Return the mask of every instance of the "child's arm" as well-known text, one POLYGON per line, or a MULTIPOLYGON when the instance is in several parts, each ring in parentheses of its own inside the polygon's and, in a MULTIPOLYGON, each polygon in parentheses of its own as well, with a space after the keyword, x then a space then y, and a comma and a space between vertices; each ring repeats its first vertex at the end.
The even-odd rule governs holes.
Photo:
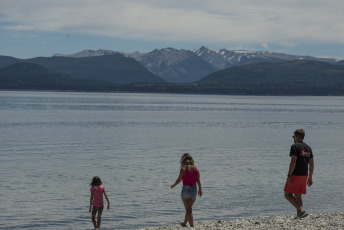
POLYGON ((91 191, 90 202, 89 212, 91 212, 92 205, 94 197, 92 192, 91 191))
POLYGON ((107 201, 107 210, 111 209, 110 208, 110 202, 108 197, 106 193, 106 191, 104 191, 104 195, 107 201))

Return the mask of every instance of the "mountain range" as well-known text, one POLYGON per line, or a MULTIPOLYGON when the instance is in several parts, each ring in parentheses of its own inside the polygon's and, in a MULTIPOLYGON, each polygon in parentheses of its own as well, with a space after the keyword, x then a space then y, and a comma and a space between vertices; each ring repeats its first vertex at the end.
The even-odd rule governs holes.
POLYGON ((104 81, 96 80, 85 80, 81 81, 73 78, 65 74, 56 72, 48 69, 40 65, 32 63, 24 62, 19 62, 2 68, 0 70, 0 85, 2 89, 20 89, 43 90, 81 90, 86 91, 105 90, 103 89, 112 90, 111 86, 116 86, 113 83, 104 81))
POLYGON ((293 60, 295 61, 273 63, 269 62, 264 62, 229 68, 209 75, 197 82, 203 84, 261 84, 303 84, 335 85, 344 83, 344 66, 340 65, 333 65, 328 63, 311 60, 293 60))
POLYGON ((53 71, 64 74, 74 79, 107 81, 118 84, 124 84, 148 82, 151 83, 160 83, 164 82, 160 77, 147 70, 143 65, 131 58, 125 57, 122 54, 116 53, 112 55, 108 55, 84 57, 77 58, 67 57, 40 57, 28 59, 18 59, 10 57, 0 56, 0 68, 13 64, 21 62, 33 63, 41 66, 53 71))
POLYGON ((91 50, 85 50, 78 53, 68 55, 56 54, 53 56, 66 57, 86 57, 121 54, 126 57, 132 58, 144 65, 149 70, 160 77, 167 82, 176 83, 188 83, 195 82, 214 72, 237 66, 242 66, 250 64, 265 62, 283 62, 295 60, 314 60, 334 64, 338 63, 337 59, 329 58, 319 58, 308 56, 300 56, 264 51, 247 51, 222 49, 215 51, 202 46, 201 48, 192 50, 179 50, 172 48, 156 49, 148 53, 132 52, 134 53, 117 52, 109 50, 99 50, 95 51, 91 50))
POLYGON ((263 51, 256 52, 250 51, 235 51, 224 49, 215 51, 202 47, 196 50, 178 50, 173 48, 157 49, 147 53, 134 52, 130 53, 119 52, 108 50, 86 50, 73 54, 56 54, 51 57, 39 57, 28 59, 21 59, 5 56, 0 56, 0 89, 33 89, 119 91, 162 92, 193 93, 246 94, 299 94, 290 92, 294 86, 305 86, 309 88, 301 95, 344 95, 344 61, 327 58, 319 58, 307 56, 299 56, 263 51))

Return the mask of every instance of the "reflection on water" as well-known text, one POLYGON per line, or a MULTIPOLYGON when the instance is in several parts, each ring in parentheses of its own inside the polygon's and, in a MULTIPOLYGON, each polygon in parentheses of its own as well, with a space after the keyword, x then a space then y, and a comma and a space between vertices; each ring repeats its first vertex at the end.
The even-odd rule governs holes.
POLYGON ((295 210, 283 198, 283 187, 290 160, 288 155, 293 131, 298 128, 306 129, 306 141, 313 149, 315 156, 315 167, 314 184, 304 199, 304 206, 310 212, 340 211, 344 195, 339 192, 344 190, 342 169, 344 145, 342 140, 344 135, 344 100, 340 97, 271 97, 141 94, 69 93, 46 92, 1 92, 0 93, 0 169, 1 173, 0 182, 1 209, 6 210, 0 217, 2 228, 41 229, 88 229, 92 227, 88 211, 89 199, 89 182, 95 174, 101 177, 111 202, 111 209, 103 214, 103 229, 133 229, 145 226, 155 226, 178 223, 183 217, 183 205, 180 199, 180 185, 171 191, 170 186, 178 175, 180 157, 183 152, 191 152, 201 173, 204 195, 196 201, 194 208, 195 220, 212 220, 263 215, 293 215, 295 210))

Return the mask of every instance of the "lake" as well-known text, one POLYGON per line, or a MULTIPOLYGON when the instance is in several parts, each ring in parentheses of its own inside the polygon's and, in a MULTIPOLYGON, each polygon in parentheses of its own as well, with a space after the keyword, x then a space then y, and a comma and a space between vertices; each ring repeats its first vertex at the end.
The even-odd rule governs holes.
POLYGON ((343 211, 344 192, 344 140, 344 97, 232 96, 113 93, 40 92, 0 91, 0 188, 1 206, 0 229, 93 229, 88 211, 90 194, 89 185, 93 176, 97 175, 102 179, 111 203, 111 210, 103 212, 101 229, 134 229, 142 227, 178 224, 184 217, 184 208, 180 198, 181 184, 170 190, 170 186, 178 178, 180 157, 185 152, 190 152, 200 172, 204 196, 197 199, 193 210, 195 221, 215 220, 274 215, 295 215, 295 210, 284 198, 283 189, 290 161, 289 150, 293 141, 292 136, 295 129, 302 128, 306 131, 305 142, 312 147, 315 159, 314 183, 304 198, 304 208, 310 213, 343 211))

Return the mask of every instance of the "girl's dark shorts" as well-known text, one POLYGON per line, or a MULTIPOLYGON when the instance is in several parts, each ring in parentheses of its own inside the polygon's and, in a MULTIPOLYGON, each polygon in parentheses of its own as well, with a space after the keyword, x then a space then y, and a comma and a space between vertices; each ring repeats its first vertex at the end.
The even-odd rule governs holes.
POLYGON ((103 209, 105 207, 101 206, 103 207, 99 207, 93 206, 92 211, 92 215, 96 215, 97 211, 98 213, 98 215, 102 215, 103 209))
POLYGON ((189 199, 196 200, 197 194, 197 186, 192 186, 184 185, 182 188, 181 194, 181 198, 184 199, 189 199))

